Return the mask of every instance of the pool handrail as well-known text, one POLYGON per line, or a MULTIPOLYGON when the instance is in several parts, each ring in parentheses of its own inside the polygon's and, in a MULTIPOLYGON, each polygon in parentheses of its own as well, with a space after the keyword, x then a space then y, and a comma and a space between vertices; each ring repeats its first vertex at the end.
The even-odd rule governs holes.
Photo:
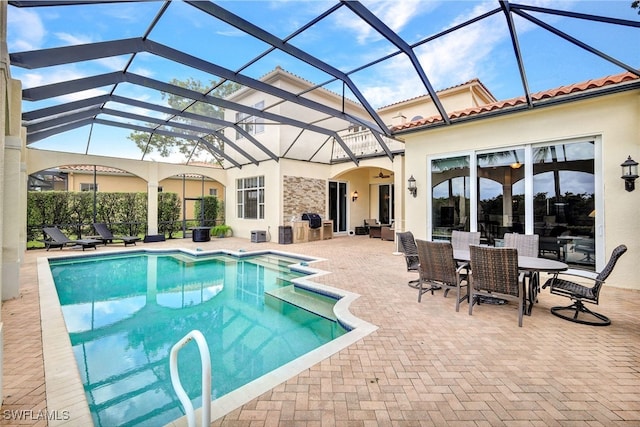
POLYGON ((195 411, 188 395, 182 386, 179 376, 178 367, 177 363, 179 350, 191 341, 194 340, 198 346, 201 358, 202 374, 202 427, 210 425, 211 409, 211 365, 209 349, 206 340, 201 332, 197 330, 193 330, 188 333, 172 347, 170 354, 170 370, 171 382, 178 397, 184 408, 189 427, 196 427, 195 415, 195 411))

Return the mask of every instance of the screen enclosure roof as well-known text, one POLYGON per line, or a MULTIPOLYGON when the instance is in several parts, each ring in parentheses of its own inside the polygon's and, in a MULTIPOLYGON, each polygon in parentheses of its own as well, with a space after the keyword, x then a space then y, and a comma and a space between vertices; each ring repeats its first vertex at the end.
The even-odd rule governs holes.
POLYGON ((451 1, 188 1, 8 1, 8 42, 12 76, 23 82, 23 118, 29 147, 71 152, 180 163, 205 162, 227 168, 287 158, 328 164, 338 161, 359 162, 362 157, 345 136, 353 127, 369 130, 379 148, 376 155, 391 157, 402 148, 377 110, 424 94, 430 96, 444 126, 456 125, 438 96, 438 91, 478 78, 498 100, 524 96, 527 108, 537 107, 532 92, 627 71, 637 74, 640 61, 640 17, 629 1, 451 1), (279 69, 306 85, 295 91, 268 77, 279 69), (279 126, 279 145, 261 138, 271 126, 279 126))

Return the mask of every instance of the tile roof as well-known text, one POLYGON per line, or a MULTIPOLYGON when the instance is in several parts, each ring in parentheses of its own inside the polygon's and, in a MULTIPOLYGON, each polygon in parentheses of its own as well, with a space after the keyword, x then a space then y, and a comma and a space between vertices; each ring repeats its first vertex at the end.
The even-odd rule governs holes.
MULTIPOLYGON (((477 78, 474 78, 465 82, 442 89, 437 90, 435 94, 440 94, 444 92, 459 88, 466 87, 464 86, 478 85, 485 90, 487 94, 493 97, 493 95, 483 83, 477 78)), ((417 96, 400 101, 396 102, 377 108, 378 112, 379 111, 402 104, 406 103, 423 98, 431 99, 429 94, 416 95, 417 96)))
MULTIPOLYGON (((580 92, 586 92, 590 90, 603 88, 603 87, 625 83, 640 79, 639 75, 629 72, 619 74, 590 80, 543 91, 531 95, 532 102, 548 99, 556 98, 580 92)), ((514 98, 484 105, 451 112, 449 116, 452 120, 489 113, 502 110, 507 110, 522 105, 526 105, 526 99, 525 96, 514 98)), ((440 124, 444 122, 439 114, 429 117, 391 127, 391 132, 397 132, 409 129, 424 127, 433 124, 440 124)))
MULTIPOLYGON (((66 171, 89 172, 94 172, 94 165, 67 165, 65 166, 60 166, 58 169, 66 171)), ((125 174, 129 175, 130 173, 120 169, 109 167, 96 165, 95 168, 96 172, 101 173, 106 173, 125 174)))
MULTIPOLYGON (((94 169, 94 165, 65 165, 58 168, 63 171, 76 172, 88 172, 93 173, 94 169)), ((96 165, 95 167, 97 173, 106 174, 115 174, 132 175, 127 171, 111 167, 96 165)), ((211 164, 203 162, 191 162, 187 164, 190 166, 206 167, 216 169, 221 169, 221 168, 211 164)), ((201 175, 195 174, 186 174, 186 176, 199 176, 201 175)))

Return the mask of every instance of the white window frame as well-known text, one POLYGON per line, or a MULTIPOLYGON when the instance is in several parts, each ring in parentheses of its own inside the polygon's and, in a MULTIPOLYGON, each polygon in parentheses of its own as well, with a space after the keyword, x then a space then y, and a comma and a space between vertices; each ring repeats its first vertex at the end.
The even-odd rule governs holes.
POLYGON ((240 178, 236 179, 237 217, 240 219, 264 219, 265 211, 265 196, 264 175, 259 176, 240 178), (256 217, 247 216, 250 206, 248 206, 247 200, 252 204, 255 203, 256 217))
MULTIPOLYGON (((264 132, 264 120, 262 117, 250 116, 249 114, 241 112, 237 112, 235 117, 236 119, 236 123, 246 132, 251 135, 255 135, 264 132)), ((260 101, 251 107, 260 110, 264 109, 264 101, 260 101)), ((236 130, 236 140, 243 139, 244 135, 236 130)))
POLYGON ((81 192, 88 191, 94 191, 94 186, 96 192, 99 191, 99 184, 95 183, 80 183, 80 190, 81 192))

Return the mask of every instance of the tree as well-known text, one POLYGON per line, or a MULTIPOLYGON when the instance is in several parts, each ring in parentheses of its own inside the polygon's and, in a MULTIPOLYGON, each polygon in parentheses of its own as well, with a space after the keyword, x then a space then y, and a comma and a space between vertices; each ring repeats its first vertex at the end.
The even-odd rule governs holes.
POLYGON ((634 0, 631 5, 632 8, 637 9, 638 9, 638 14, 640 14, 640 0, 634 0))
MULTIPOLYGON (((144 153, 150 153, 155 150, 163 157, 169 157, 175 149, 188 157, 193 152, 198 142, 194 140, 156 134, 151 134, 147 132, 134 131, 127 137, 144 153)), ((202 102, 196 102, 192 99, 169 93, 162 92, 162 98, 166 100, 171 108, 213 118, 224 119, 224 109, 214 105, 202 102)), ((190 78, 184 81, 174 79, 169 83, 177 86, 202 93, 208 93, 215 97, 223 98, 238 90, 241 86, 235 82, 227 81, 221 84, 211 80, 210 86, 205 87, 201 81, 190 78)), ((210 128, 212 132, 216 127, 209 123, 197 122, 189 118, 175 117, 176 122, 210 128)), ((213 145, 222 150, 224 142, 212 135, 207 135, 204 139, 213 145)), ((188 134, 191 132, 179 127, 166 127, 164 129, 177 133, 188 134)), ((147 126, 152 129, 156 128, 158 124, 148 124, 147 126)), ((217 158, 217 154, 211 153, 217 158)))

